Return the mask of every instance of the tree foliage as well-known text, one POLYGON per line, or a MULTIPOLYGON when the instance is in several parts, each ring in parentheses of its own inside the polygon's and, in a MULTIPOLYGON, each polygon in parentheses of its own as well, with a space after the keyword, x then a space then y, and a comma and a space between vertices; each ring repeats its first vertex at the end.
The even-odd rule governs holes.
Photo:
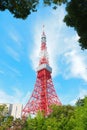
POLYGON ((18 118, 14 120, 12 124, 13 128, 10 130, 22 130, 25 126, 26 122, 25 119, 22 119, 18 118))
MULTIPOLYGON (((31 14, 31 12, 35 12, 38 10, 36 9, 38 4, 39 4, 40 1, 38 0, 0 0, 0 10, 3 11, 7 9, 8 10, 15 16, 13 17, 25 19, 27 16, 31 14)), ((43 4, 46 5, 56 4, 60 4, 66 2, 66 0, 43 0, 43 4)))
MULTIPOLYGON (((5 115, 7 114, 4 114, 4 118, 3 119, 2 121, 1 119, 0 126, 0 130, 87 130, 87 97, 83 98, 85 99, 80 99, 77 101, 75 106, 68 105, 58 106, 54 105, 56 106, 51 106, 52 112, 49 116, 45 117, 43 113, 39 112, 37 113, 36 117, 32 118, 32 116, 29 116, 28 119, 19 119, 13 120, 12 117, 8 116, 5 115)), ((6 113, 5 106, 1 106, 0 109, 0 111, 1 113, 6 113)), ((0 116, 0 120, 1 118, 3 116, 0 116)), ((0 114, 2 115, 3 115, 3 114, 0 114)))
POLYGON ((8 112, 7 109, 6 105, 0 105, 0 126, 6 116, 8 112))
MULTIPOLYGON (((86 96, 83 100, 82 99, 78 99, 81 100, 81 101, 80 105, 72 106, 68 105, 64 106, 66 105, 60 106, 52 106, 51 109, 52 109, 52 113, 50 115, 46 117, 42 116, 42 114, 38 113, 40 114, 36 114, 38 115, 34 118, 29 117, 27 121, 26 130, 86 130, 87 128, 87 98, 86 96), (83 104, 84 102, 84 106, 83 104)), ((25 129, 26 128, 22 129, 25 130, 25 129)), ((78 100, 77 102, 79 102, 78 100)))
POLYGON ((86 130, 87 128, 87 97, 86 97, 82 100, 84 105, 77 106, 75 110, 75 130, 86 130))
POLYGON ((36 11, 36 5, 37 5, 39 1, 37 0, 0 0, 0 10, 3 11, 7 9, 8 10, 15 16, 13 17, 25 19, 30 13, 36 11))
POLYGON ((76 106, 84 106, 85 105, 85 101, 87 98, 86 96, 85 98, 81 99, 79 98, 76 103, 76 106))
POLYGON ((67 26, 74 27, 74 28, 77 32, 78 33, 80 46, 83 48, 81 49, 87 49, 87 0, 70 0, 70 2, 68 2, 66 8, 67 14, 64 19, 64 22, 66 22, 67 26))
POLYGON ((8 116, 8 110, 6 106, 7 105, 0 105, 0 130, 6 130, 10 128, 12 126, 13 118, 12 116, 8 116))
MULTIPOLYGON (((64 21, 65 23, 66 21, 66 25, 74 28, 76 31, 79 37, 79 42, 82 49, 87 49, 87 0, 43 0, 43 5, 46 6, 51 6, 52 4, 53 9, 55 9, 60 5, 63 3, 67 3, 66 6, 67 15, 65 16, 64 21), (70 2, 67 2, 68 1, 70 2)), ((40 0, 0 0, 0 11, 3 11, 8 10, 12 13, 14 17, 19 18, 26 19, 28 15, 29 15, 33 12, 36 12, 37 11, 37 7, 39 3, 40 5, 40 0)))

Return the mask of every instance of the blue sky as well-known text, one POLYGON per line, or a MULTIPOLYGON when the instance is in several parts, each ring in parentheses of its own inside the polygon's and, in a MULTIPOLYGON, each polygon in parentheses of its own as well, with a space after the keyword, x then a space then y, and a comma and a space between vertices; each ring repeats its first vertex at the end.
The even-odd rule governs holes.
POLYGON ((82 98, 87 94, 87 50, 83 51, 81 49, 78 44, 78 36, 73 28, 67 27, 63 21, 63 19, 66 13, 64 7, 65 6, 60 6, 56 11, 51 8, 47 7, 45 9, 43 6, 39 7, 38 6, 38 10, 36 13, 32 13, 26 20, 17 19, 12 16, 13 15, 8 12, 10 11, 0 12, 0 102, 3 103, 19 103, 26 104, 34 88, 34 86, 36 79, 36 69, 38 65, 38 63, 40 52, 41 39, 42 29, 43 23, 45 26, 45 31, 47 39, 47 50, 48 48, 50 66, 52 67, 52 72, 53 82, 58 96, 62 103, 63 104, 74 104, 75 102, 79 97, 82 98))

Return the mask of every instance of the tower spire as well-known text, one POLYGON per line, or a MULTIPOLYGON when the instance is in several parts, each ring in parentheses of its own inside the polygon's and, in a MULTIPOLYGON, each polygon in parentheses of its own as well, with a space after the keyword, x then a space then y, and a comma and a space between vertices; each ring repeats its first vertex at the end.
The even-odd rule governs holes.
POLYGON ((22 112, 22 115, 26 117, 30 114, 35 114, 39 111, 44 111, 45 116, 46 115, 50 114, 51 111, 50 106, 50 105, 54 104, 59 105, 61 105, 61 103, 58 97, 54 88, 54 86, 52 81, 51 72, 52 74, 52 69, 49 65, 48 56, 46 44, 46 36, 44 32, 44 30, 41 37, 41 51, 40 55, 39 64, 37 70, 37 76, 35 86, 32 94, 28 102, 24 108, 22 112))
POLYGON ((47 53, 46 40, 46 36, 44 30, 44 24, 43 26, 43 30, 41 38, 41 49, 40 56, 39 65, 44 64, 48 64, 49 65, 48 52, 47 53))

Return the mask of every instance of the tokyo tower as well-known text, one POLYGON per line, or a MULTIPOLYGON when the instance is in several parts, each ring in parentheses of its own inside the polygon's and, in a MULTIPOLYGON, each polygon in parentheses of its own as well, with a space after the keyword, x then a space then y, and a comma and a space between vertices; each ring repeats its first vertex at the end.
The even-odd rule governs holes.
POLYGON ((22 115, 26 117, 30 114, 35 114, 39 111, 44 111, 45 115, 46 115, 50 114, 50 110, 51 111, 49 107, 49 106, 53 104, 60 105, 61 105, 61 103, 58 97, 54 88, 54 86, 52 81, 51 72, 52 74, 52 69, 49 64, 48 55, 46 44, 46 36, 43 30, 41 38, 41 50, 40 55, 39 64, 37 68, 37 76, 35 86, 32 94, 28 102, 25 106, 22 112, 22 115))

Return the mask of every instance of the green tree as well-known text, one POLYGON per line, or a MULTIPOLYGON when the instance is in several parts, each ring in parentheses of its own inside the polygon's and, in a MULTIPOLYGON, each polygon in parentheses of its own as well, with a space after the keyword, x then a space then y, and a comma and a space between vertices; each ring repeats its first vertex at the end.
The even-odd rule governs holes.
POLYGON ((39 112, 38 113, 36 116, 37 117, 32 118, 30 115, 26 121, 26 125, 24 126, 22 130, 87 130, 87 97, 86 97, 82 100, 81 101, 80 105, 71 106, 69 105, 57 106, 55 105, 51 106, 52 112, 50 115, 45 117, 43 113, 39 112))
MULTIPOLYGON (((55 9, 60 5, 63 3, 67 3, 66 6, 67 15, 65 16, 64 21, 65 23, 66 21, 66 25, 74 28, 76 31, 79 37, 79 43, 82 49, 87 49, 87 0, 43 0, 43 5, 46 6, 51 6, 52 4, 53 9, 55 9), (67 2, 68 1, 70 2, 67 2)), ((0 11, 3 11, 8 10, 12 13, 14 17, 19 18, 26 19, 28 15, 29 15, 33 12, 36 12, 37 10, 38 4, 40 4, 40 0, 0 0, 0 11)))
POLYGON ((7 105, 0 105, 0 126, 1 124, 4 120, 4 119, 6 116, 8 112, 8 110, 6 106, 7 105))
MULTIPOLYGON (((36 12, 37 10, 37 5, 41 2, 38 0, 0 0, 0 9, 1 11, 5 11, 6 9, 10 11, 14 16, 14 17, 18 18, 22 18, 23 19, 28 18, 26 17, 32 13, 30 12, 36 12)), ((66 2, 66 0, 43 0, 43 4, 45 5, 49 5, 54 4, 56 5, 66 2)))
POLYGON ((12 116, 8 116, 4 118, 4 121, 3 121, 1 126, 2 130, 9 130, 11 128, 13 121, 13 117, 12 116))
POLYGON ((26 125, 26 121, 27 120, 18 118, 14 120, 12 124, 13 128, 13 130, 22 130, 26 125))
POLYGON ((87 97, 85 97, 85 98, 81 100, 79 99, 76 104, 73 115, 71 117, 69 121, 68 119, 68 124, 66 126, 67 129, 65 130, 86 130, 87 128, 87 97))
POLYGON ((36 11, 36 5, 38 4, 38 0, 0 0, 0 10, 3 11, 7 9, 8 10, 15 16, 13 17, 25 19, 29 14, 32 14, 30 13, 36 11))
POLYGON ((32 118, 30 115, 27 120, 27 126, 26 124, 27 129, 25 130, 29 129, 27 130, 42 130, 43 125, 44 127, 44 122, 45 118, 42 112, 39 111, 36 116, 37 117, 32 118))
POLYGON ((87 130, 87 97, 85 97, 84 100, 84 105, 77 106, 75 110, 75 121, 76 123, 75 130, 87 130))
POLYGON ((85 102, 85 99, 86 97, 82 99, 79 98, 76 103, 76 106, 84 106, 85 102))
POLYGON ((8 129, 12 126, 13 118, 12 116, 8 116, 8 110, 6 105, 0 105, 0 130, 7 130, 8 129))
POLYGON ((53 111, 50 116, 49 114, 49 117, 53 118, 54 116, 57 120, 57 129, 60 130, 66 130, 70 130, 70 129, 71 128, 73 127, 68 125, 70 124, 67 123, 71 120, 71 119, 74 114, 75 107, 68 105, 67 106, 63 105, 64 106, 52 106, 53 111), (69 127, 70 127, 70 128, 69 129, 68 128, 69 127))
POLYGON ((87 49, 87 0, 70 0, 70 2, 68 2, 66 8, 67 14, 64 19, 64 22, 66 22, 66 25, 74 28, 76 31, 79 37, 79 42, 82 49, 87 49))
POLYGON ((58 130, 58 123, 56 118, 54 117, 49 117, 51 118, 46 118, 45 121, 44 125, 43 130, 58 130))

